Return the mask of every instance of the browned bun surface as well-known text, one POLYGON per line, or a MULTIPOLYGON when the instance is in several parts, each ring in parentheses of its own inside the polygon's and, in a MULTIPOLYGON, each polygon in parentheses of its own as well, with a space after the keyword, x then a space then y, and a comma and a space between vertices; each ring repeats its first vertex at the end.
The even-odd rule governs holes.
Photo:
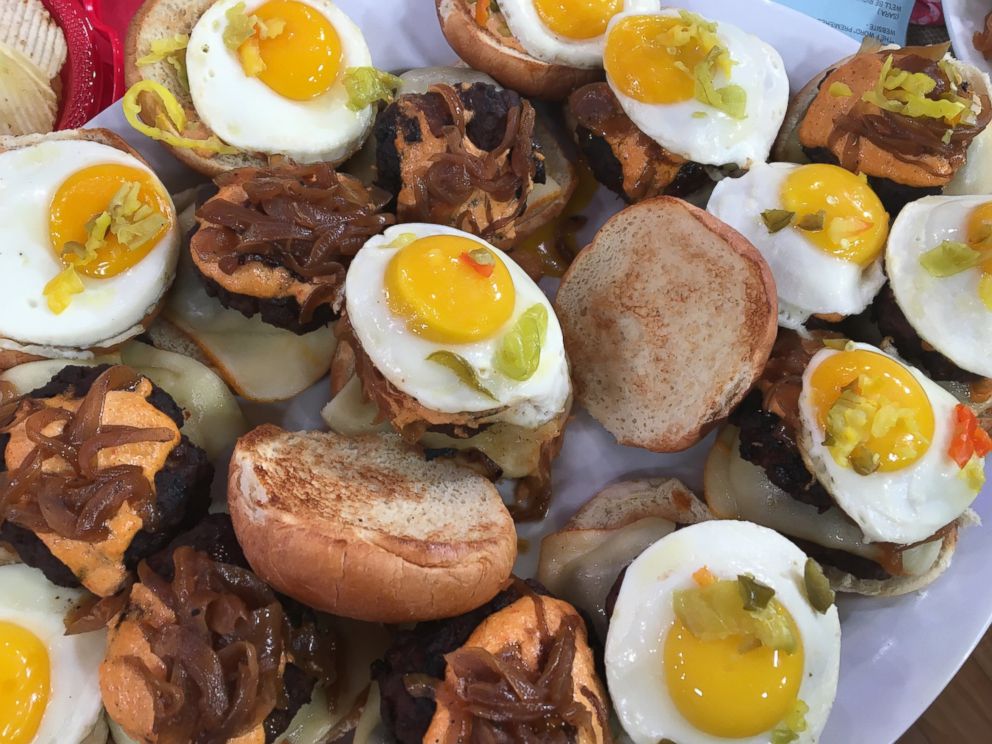
POLYGON ((632 205, 611 218, 576 258, 563 279, 555 302, 573 372, 577 400, 623 444, 658 451, 679 451, 694 444, 742 399, 764 368, 777 332, 777 299, 771 271, 756 249, 739 233, 707 213, 679 199, 663 196, 632 205))
POLYGON ((394 435, 367 435, 349 439, 332 433, 292 433, 265 424, 239 439, 230 463, 228 501, 236 531, 252 568, 274 588, 315 608, 341 616, 370 621, 396 623, 448 617, 470 610, 493 598, 509 575, 516 556, 516 534, 509 514, 492 482, 472 471, 443 460, 428 462, 394 435))
POLYGON ((435 0, 442 31, 448 42, 459 56, 472 67, 488 74, 501 84, 524 95, 554 101, 563 100, 573 89, 603 78, 603 71, 598 69, 581 69, 542 61, 528 55, 512 37, 504 37, 489 26, 480 26, 474 18, 474 7, 466 0, 435 0))

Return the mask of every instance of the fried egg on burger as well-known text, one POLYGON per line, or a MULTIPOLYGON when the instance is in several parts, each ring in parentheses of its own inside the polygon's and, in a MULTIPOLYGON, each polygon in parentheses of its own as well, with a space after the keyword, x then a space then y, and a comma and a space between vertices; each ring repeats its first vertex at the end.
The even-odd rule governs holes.
POLYGON ((196 169, 212 175, 239 165, 265 165, 268 156, 283 156, 299 163, 339 163, 355 152, 370 131, 376 101, 389 97, 393 78, 375 69, 362 31, 331 0, 200 0, 179 16, 164 4, 146 6, 133 25, 134 51, 126 66, 129 89, 124 98, 124 111, 134 128, 172 147, 179 157, 196 169))
POLYGON ((882 257, 889 225, 888 214, 869 185, 861 178, 835 165, 771 163, 757 165, 740 178, 723 180, 716 185, 706 209, 743 234, 760 251, 772 269, 779 297, 779 324, 798 331, 812 314, 835 321, 864 311, 883 284, 882 257))
POLYGON ((624 110, 637 127, 671 153, 700 164, 719 166, 732 164, 745 169, 766 160, 786 110, 790 86, 781 57, 770 45, 730 24, 710 20, 684 10, 666 9, 652 12, 633 10, 615 15, 607 29, 603 60, 608 82, 624 110))
POLYGON ((974 521, 969 508, 984 483, 984 462, 992 443, 973 412, 916 369, 874 347, 816 335, 804 338, 783 330, 757 388, 731 416, 729 426, 721 433, 708 458, 704 477, 707 504, 717 516, 753 520, 787 535, 823 564, 836 588, 867 594, 900 594, 916 590, 935 580, 950 563, 960 528, 974 521))
POLYGON ((660 3, 649 0, 545 0, 501 0, 499 8, 511 33, 530 56, 543 61, 582 68, 593 68, 602 66, 603 48, 607 27, 614 16, 627 10, 653 11, 659 9, 660 3))
POLYGON ((711 521, 673 531, 645 550, 626 569, 612 614, 605 649, 606 680, 620 723, 635 744, 654 744, 664 740, 690 744, 735 741, 759 744, 778 741, 815 742, 824 728, 835 696, 839 668, 840 626, 832 595, 817 565, 788 540, 768 529, 747 522, 711 521))
POLYGON ((395 225, 369 241, 353 260, 346 279, 346 330, 338 332, 355 352, 355 369, 363 392, 378 408, 381 416, 411 439, 425 441, 433 448, 474 446, 486 452, 509 477, 530 476, 547 469, 571 402, 571 387, 560 327, 547 298, 519 266, 503 252, 479 238, 452 228, 426 224, 395 225))
POLYGON ((48 357, 92 357, 92 350, 114 347, 145 330, 173 279, 180 240, 173 203, 161 182, 145 163, 122 149, 95 141, 103 135, 93 134, 89 140, 83 132, 44 139, 22 138, 0 155, 0 347, 48 357))

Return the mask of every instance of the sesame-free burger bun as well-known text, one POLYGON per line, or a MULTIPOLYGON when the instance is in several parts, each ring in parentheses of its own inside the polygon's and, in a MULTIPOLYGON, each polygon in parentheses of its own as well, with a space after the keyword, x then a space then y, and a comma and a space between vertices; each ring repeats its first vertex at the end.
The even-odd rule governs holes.
POLYGON ((393 623, 420 621, 457 615, 478 607, 496 595, 509 576, 516 556, 516 535, 512 520, 493 483, 471 470, 443 460, 427 461, 395 434, 377 434, 348 438, 333 433, 285 431, 273 425, 262 425, 238 440, 230 463, 227 497, 236 533, 252 569, 274 588, 319 610, 359 620, 393 623))

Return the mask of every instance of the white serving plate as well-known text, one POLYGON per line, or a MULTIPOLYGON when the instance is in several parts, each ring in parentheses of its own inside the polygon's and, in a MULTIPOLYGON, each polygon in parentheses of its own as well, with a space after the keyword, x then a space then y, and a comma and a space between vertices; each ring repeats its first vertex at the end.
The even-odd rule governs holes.
MULTIPOLYGON (((892 599, 845 597, 840 600, 843 636, 840 683, 831 718, 822 738, 823 744, 882 744, 896 740, 929 705, 968 656, 992 620, 992 592, 986 590, 987 565, 992 565, 992 537, 979 527, 962 534, 954 564, 934 586, 918 594, 892 599)), ((562 452, 554 467, 555 498, 548 518, 542 523, 521 526, 519 532, 530 547, 518 559, 517 570, 523 575, 533 575, 541 536, 564 522, 582 503, 608 484, 627 477, 665 474, 678 477, 695 489, 700 489, 702 465, 713 436, 682 454, 662 455, 621 447, 582 411, 568 428, 562 452)), ((690 0, 684 7, 743 27, 778 48, 785 62, 794 91, 821 69, 857 50, 857 43, 820 22, 769 0, 690 0)), ((431 0, 337 0, 339 4, 364 31, 377 67, 396 70, 454 62, 456 58, 440 32, 431 0)), ((282 405, 245 405, 246 414, 253 425, 268 420, 291 429, 325 428, 318 412, 330 395, 326 380, 282 405)), ((129 129, 117 105, 102 114, 92 123, 119 131, 151 161, 170 188, 177 190, 196 180, 161 147, 129 129)), ((623 205, 603 189, 586 212, 590 219, 585 238, 623 205)), ((992 523, 992 489, 987 487, 975 504, 977 511, 992 523)), ((952 5, 980 5, 986 0, 959 0, 952 5)))
POLYGON ((983 28, 983 20, 992 7, 988 0, 943 0, 943 8, 947 29, 956 56, 974 65, 987 73, 992 74, 992 62, 988 61, 973 47, 973 34, 983 28))

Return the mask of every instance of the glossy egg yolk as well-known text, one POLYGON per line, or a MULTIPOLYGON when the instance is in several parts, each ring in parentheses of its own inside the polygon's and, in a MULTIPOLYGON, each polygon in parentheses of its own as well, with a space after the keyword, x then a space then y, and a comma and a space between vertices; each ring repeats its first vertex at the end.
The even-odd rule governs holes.
POLYGON ((436 235, 415 240, 397 251, 386 268, 385 285, 389 306, 394 313, 404 318, 412 332, 433 341, 445 343, 467 343, 492 337, 510 319, 515 303, 515 290, 509 271, 497 255, 478 242, 465 237, 450 235, 436 235))
MULTIPOLYGON (((703 732, 715 736, 735 739, 753 736, 770 730, 783 720, 796 703, 803 675, 804 657, 801 642, 792 654, 762 646, 742 652, 742 638, 734 636, 720 640, 702 640, 693 635, 677 618, 665 639, 663 657, 667 689, 676 708, 688 722, 703 732)), ((786 616, 796 638, 800 637, 791 614, 777 601, 775 609, 786 616)))
POLYGON ((612 17, 623 9, 623 0, 534 0, 534 6, 541 22, 557 35, 570 39, 583 40, 599 37, 604 33, 612 17))
POLYGON ((859 396, 867 401, 866 406, 874 410, 891 405, 891 410, 906 414, 890 422, 891 426, 882 427, 872 424, 865 445, 870 452, 879 455, 879 471, 894 471, 907 467, 924 455, 934 435, 934 415, 932 406, 923 387, 904 366, 889 357, 867 350, 840 351, 823 359, 809 377, 810 397, 820 428, 825 431, 828 414, 846 387, 858 382, 859 396))
POLYGON ((0 621, 0 742, 7 744, 26 744, 32 741, 39 728, 48 702, 50 691, 50 664, 46 647, 33 633, 18 625, 5 621, 0 621))
POLYGON ((288 99, 302 101, 312 99, 325 93, 338 78, 342 63, 342 46, 338 33, 328 19, 311 6, 295 0, 272 0, 258 7, 253 14, 264 22, 277 19, 285 22, 284 30, 275 37, 259 40, 259 51, 266 68, 258 74, 258 78, 276 93, 288 99))
POLYGON ((865 266, 877 258, 884 248, 888 232, 889 218, 879 198, 863 179, 838 166, 826 164, 804 165, 790 173, 783 183, 781 194, 783 208, 796 214, 793 228, 822 251, 843 260, 865 266), (796 226, 804 217, 823 212, 822 229, 806 230, 796 226))
POLYGON ((984 251, 989 251, 989 257, 982 265, 984 273, 992 275, 992 202, 986 202, 973 209, 969 216, 966 228, 967 240, 968 244, 977 249, 984 251))
POLYGON ((680 18, 656 15, 642 15, 623 18, 611 29, 605 44, 604 65, 612 83, 625 95, 647 104, 670 104, 691 100, 695 94, 694 68, 703 62, 713 45, 704 43, 699 36, 691 36, 678 46, 669 46, 669 35, 677 36, 683 32, 686 23, 680 18))
POLYGON ((73 254, 65 251, 65 245, 70 242, 86 244, 90 221, 106 210, 123 184, 137 182, 140 186, 137 200, 165 218, 165 224, 147 240, 138 246, 129 247, 121 243, 108 232, 102 246, 97 249, 96 259, 83 265, 77 264, 77 272, 86 276, 106 278, 120 274, 138 263, 149 253, 168 230, 171 222, 171 208, 161 187, 150 173, 136 168, 115 164, 100 164, 77 171, 64 181, 54 195, 49 212, 49 228, 52 247, 67 267, 72 261, 73 254))

